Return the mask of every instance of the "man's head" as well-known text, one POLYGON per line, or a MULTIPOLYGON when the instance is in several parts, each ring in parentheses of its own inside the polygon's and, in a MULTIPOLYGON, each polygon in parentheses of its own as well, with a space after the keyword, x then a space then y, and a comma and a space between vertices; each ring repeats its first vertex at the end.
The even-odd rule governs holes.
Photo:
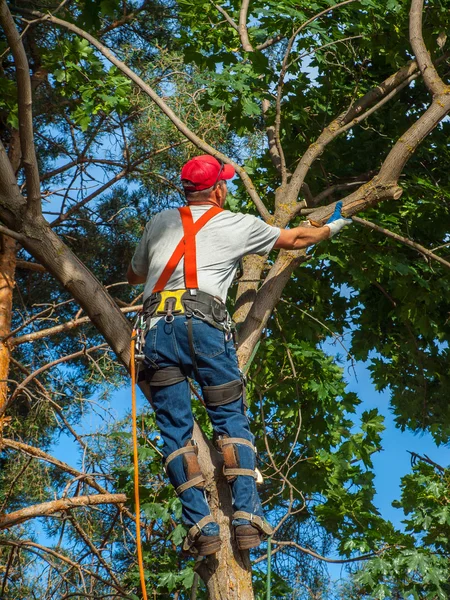
POLYGON ((181 174, 182 185, 185 192, 188 203, 193 204, 214 204, 221 207, 224 205, 227 191, 226 184, 226 180, 232 179, 235 174, 235 170, 231 165, 225 164, 210 155, 202 155, 193 158, 186 163, 182 169, 181 174))

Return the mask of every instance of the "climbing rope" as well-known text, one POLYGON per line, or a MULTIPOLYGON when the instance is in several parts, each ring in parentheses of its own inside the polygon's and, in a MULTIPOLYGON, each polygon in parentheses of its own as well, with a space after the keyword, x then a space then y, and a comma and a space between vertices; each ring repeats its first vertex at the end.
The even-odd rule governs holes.
POLYGON ((142 588, 143 600, 148 600, 145 579, 142 551, 140 523, 140 508, 139 485, 138 456, 137 421, 136 398, 136 379, 135 356, 135 347, 136 331, 133 329, 130 348, 130 362, 131 384, 132 406, 132 428, 133 448, 134 470, 135 503, 136 523, 136 542, 141 588, 142 588))

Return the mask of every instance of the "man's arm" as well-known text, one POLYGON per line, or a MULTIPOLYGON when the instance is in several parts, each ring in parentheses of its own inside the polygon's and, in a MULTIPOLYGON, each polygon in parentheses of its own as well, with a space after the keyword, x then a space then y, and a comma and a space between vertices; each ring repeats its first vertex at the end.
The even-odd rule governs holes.
POLYGON ((134 285, 141 284, 146 282, 146 276, 137 275, 137 274, 133 271, 131 263, 128 267, 127 274, 127 279, 129 284, 134 285))
POLYGON ((290 250, 306 248, 323 240, 328 239, 340 231, 346 225, 352 223, 352 220, 342 217, 341 213, 342 205, 342 201, 338 201, 336 205, 335 210, 325 226, 319 227, 311 227, 299 226, 292 229, 282 229, 280 235, 274 246, 275 250, 280 248, 290 250))
POLYGON ((279 237, 273 248, 276 249, 283 249, 292 250, 306 248, 330 237, 330 228, 326 226, 315 228, 317 227, 303 227, 299 226, 291 229, 282 229, 279 237))

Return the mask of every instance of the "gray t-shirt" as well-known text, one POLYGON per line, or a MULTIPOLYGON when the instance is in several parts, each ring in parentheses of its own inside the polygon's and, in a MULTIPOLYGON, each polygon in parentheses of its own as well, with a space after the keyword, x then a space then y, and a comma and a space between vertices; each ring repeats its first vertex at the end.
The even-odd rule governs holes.
MULTIPOLYGON (((249 254, 263 255, 269 253, 280 235, 280 229, 267 224, 260 219, 251 215, 224 210, 212 218, 196 235, 198 289, 226 300, 228 289, 233 280, 241 258, 249 254)), ((173 252, 184 235, 179 211, 174 209, 161 212, 147 223, 144 233, 131 261, 133 271, 138 275, 147 277, 144 292, 144 299, 149 296, 173 252)), ((173 290, 185 288, 184 273, 184 256, 164 288, 173 290)), ((194 222, 212 206, 209 205, 190 206, 194 222)))

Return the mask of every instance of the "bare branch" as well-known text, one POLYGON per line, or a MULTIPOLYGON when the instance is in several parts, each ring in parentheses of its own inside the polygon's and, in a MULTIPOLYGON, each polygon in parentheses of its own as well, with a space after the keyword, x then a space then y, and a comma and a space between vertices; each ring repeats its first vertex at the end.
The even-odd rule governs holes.
POLYGON ((102 494, 108 494, 107 490, 104 487, 97 483, 96 479, 89 473, 83 473, 38 448, 29 445, 18 441, 7 438, 1 438, 1 444, 2 446, 16 450, 28 456, 47 462, 76 477, 82 477, 85 482, 102 494))
MULTIPOLYGON (((49 328, 28 334, 13 339, 8 343, 12 346, 16 346, 26 342, 30 342, 64 331, 70 330, 83 324, 91 322, 91 318, 86 316, 49 328)), ((133 306, 120 308, 116 308, 125 314, 132 312, 137 312, 142 309, 143 305, 139 304, 133 306)))
MULTIPOLYGON (((0 538, 0 545, 4 545, 19 548, 25 548, 29 551, 41 556, 40 552, 44 552, 80 571, 84 572, 108 586, 115 588, 115 584, 104 579, 96 573, 89 570, 77 562, 73 561, 66 556, 57 552, 52 549, 28 540, 24 540, 16 541, 0 538)), ((129 598, 129 596, 121 596, 124 597, 129 598)), ((117 591, 121 594, 120 590, 117 591)))
POLYGON ((256 46, 256 50, 261 51, 279 42, 285 38, 285 35, 281 34, 279 34, 275 36, 256 46))
POLYGON ((9 399, 7 405, 10 405, 15 399, 26 387, 33 379, 43 372, 55 366, 82 356, 87 355, 100 349, 106 349, 108 345, 104 343, 91 348, 84 348, 77 352, 59 358, 41 367, 26 377, 22 383, 18 385, 9 399))
POLYGON ((210 0, 212 5, 221 13, 229 24, 239 33, 239 27, 236 23, 232 18, 221 6, 214 3, 213 0, 210 0))
POLYGON ((423 38, 422 29, 422 17, 424 0, 412 0, 411 4, 409 25, 410 29, 410 42, 425 83, 427 87, 434 96, 443 92, 447 87, 439 76, 436 69, 431 60, 429 53, 426 48, 423 38))
POLYGON ((47 269, 42 265, 33 262, 21 260, 17 260, 16 264, 16 268, 20 269, 29 270, 37 272, 47 272, 47 269))
POLYGON ((50 516, 56 513, 74 508, 85 506, 94 506, 104 504, 122 504, 126 502, 127 498, 125 494, 97 494, 60 499, 27 507, 8 514, 4 514, 0 516, 0 530, 9 528, 33 518, 40 517, 50 516))
POLYGON ((449 262, 438 256, 423 246, 411 240, 366 220, 353 216, 352 220, 372 229, 407 246, 412 248, 429 259, 435 260, 450 269, 450 262, 449 262))
POLYGON ((187 139, 179 142, 171 144, 157 150, 145 153, 139 158, 131 163, 125 165, 121 162, 105 159, 91 159, 82 157, 63 166, 45 175, 44 177, 51 177, 61 172, 79 164, 89 163, 100 164, 123 167, 121 171, 95 191, 62 214, 51 223, 51 227, 55 227, 67 219, 81 208, 87 204, 96 197, 108 189, 113 185, 137 169, 144 162, 166 151, 186 143, 187 139))
POLYGON ((29 65, 23 45, 22 38, 18 32, 5 0, 0 1, 0 22, 7 38, 16 67, 19 116, 19 129, 22 159, 25 172, 27 191, 27 204, 31 217, 41 216, 41 200, 39 174, 34 144, 32 116, 32 94, 29 65))
POLYGON ((7 228, 1 225, 0 225, 0 233, 4 234, 20 242, 22 242, 26 240, 26 236, 23 235, 7 228))
POLYGON ((272 544, 279 547, 291 547, 295 548, 301 552, 309 555, 315 558, 328 563, 339 564, 343 564, 361 561, 369 560, 378 556, 382 553, 386 551, 389 547, 386 547, 379 551, 359 556, 346 559, 333 559, 325 557, 319 554, 292 541, 282 541, 272 540, 272 544))
POLYGON ((73 516, 69 514, 69 519, 72 525, 78 534, 96 557, 98 561, 105 569, 108 573, 112 580, 115 584, 117 589, 122 590, 122 593, 126 593, 111 568, 111 565, 106 562, 102 556, 99 550, 94 545, 89 537, 73 516))
POLYGON ((92 193, 62 214, 51 223, 52 228, 57 226, 67 219, 81 208, 122 179, 129 173, 128 168, 125 168, 104 184, 97 189, 92 193))

